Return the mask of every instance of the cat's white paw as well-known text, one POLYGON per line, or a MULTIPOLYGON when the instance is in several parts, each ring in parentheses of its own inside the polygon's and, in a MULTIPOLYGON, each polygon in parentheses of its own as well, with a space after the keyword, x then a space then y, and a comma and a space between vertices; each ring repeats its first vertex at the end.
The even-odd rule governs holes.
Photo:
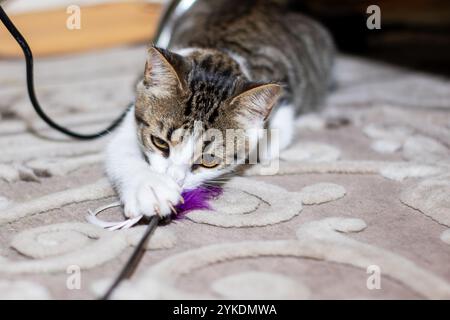
POLYGON ((149 172, 144 173, 140 173, 139 176, 133 177, 129 183, 123 186, 122 195, 122 201, 124 205, 124 213, 127 218, 133 218, 141 215, 150 216, 157 214, 163 217, 169 216, 173 212, 172 208, 180 202, 181 198, 180 194, 181 190, 179 186, 169 177, 157 173, 149 172))

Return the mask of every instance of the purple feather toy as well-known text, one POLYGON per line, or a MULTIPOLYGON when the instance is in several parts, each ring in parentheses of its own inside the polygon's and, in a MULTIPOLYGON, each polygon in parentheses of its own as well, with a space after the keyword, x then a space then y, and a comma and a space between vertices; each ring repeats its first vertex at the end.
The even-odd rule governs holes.
MULTIPOLYGON (((194 210, 211 209, 209 201, 218 197, 223 193, 223 188, 216 186, 201 186, 191 190, 186 190, 181 193, 185 203, 180 203, 175 208, 178 214, 172 214, 171 219, 182 219, 189 212, 194 210)), ((112 231, 122 229, 127 229, 133 226, 139 222, 143 216, 140 216, 128 219, 124 221, 103 221, 97 217, 98 214, 110 208, 116 207, 121 205, 119 201, 99 208, 94 211, 89 210, 89 214, 86 217, 87 221, 98 226, 112 231)))
POLYGON ((177 215, 173 214, 172 218, 177 219, 183 218, 187 213, 194 210, 211 209, 209 201, 214 199, 218 197, 223 193, 223 189, 218 186, 201 186, 191 190, 186 190, 182 192, 182 196, 184 200, 184 203, 180 203, 175 207, 177 211, 177 215))

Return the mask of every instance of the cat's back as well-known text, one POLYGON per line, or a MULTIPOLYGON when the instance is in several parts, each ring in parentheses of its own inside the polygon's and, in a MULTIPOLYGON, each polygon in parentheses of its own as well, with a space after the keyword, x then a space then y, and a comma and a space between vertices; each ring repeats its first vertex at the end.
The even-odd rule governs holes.
POLYGON ((177 21, 174 28, 170 45, 171 48, 184 48, 188 47, 205 48, 214 48, 229 52, 245 62, 245 66, 250 77, 255 80, 262 81, 275 81, 283 83, 286 89, 285 99, 290 100, 304 111, 315 106, 328 86, 334 51, 333 42, 330 35, 320 24, 309 18, 296 12, 290 11, 285 0, 197 0, 188 12, 177 21))
POLYGON ((253 46, 262 44, 271 45, 277 43, 290 44, 283 41, 299 38, 303 34, 313 32, 318 36, 324 36, 323 31, 319 24, 308 18, 295 12, 290 11, 287 4, 289 0, 197 0, 187 12, 176 22, 172 37, 171 46, 193 46, 200 47, 230 49, 230 47, 236 51, 246 51, 246 49, 254 49, 253 46))

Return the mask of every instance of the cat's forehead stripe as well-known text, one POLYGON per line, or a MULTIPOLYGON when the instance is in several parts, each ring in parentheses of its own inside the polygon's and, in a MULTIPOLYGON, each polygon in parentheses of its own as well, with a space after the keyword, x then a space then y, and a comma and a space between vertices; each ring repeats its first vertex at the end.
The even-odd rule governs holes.
POLYGON ((164 125, 162 121, 158 121, 157 124, 160 131, 162 131, 164 127, 164 125))
POLYGON ((174 131, 174 128, 172 127, 170 127, 167 131, 166 137, 168 141, 171 141, 172 140, 172 136, 174 131))
POLYGON ((185 137, 189 135, 190 135, 190 131, 188 129, 187 131, 184 125, 178 128, 169 128, 167 135, 167 140, 172 142, 175 145, 183 142, 185 137))

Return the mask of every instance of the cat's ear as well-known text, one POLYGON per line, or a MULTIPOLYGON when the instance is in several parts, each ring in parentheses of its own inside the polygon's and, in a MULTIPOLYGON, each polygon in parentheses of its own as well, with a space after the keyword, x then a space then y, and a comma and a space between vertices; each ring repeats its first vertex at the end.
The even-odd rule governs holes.
POLYGON ((241 120, 247 121, 250 124, 254 124, 262 122, 268 118, 273 107, 282 93, 282 87, 277 84, 254 84, 231 100, 230 104, 239 116, 245 118, 241 120))
POLYGON ((144 86, 150 86, 157 87, 162 90, 184 89, 186 88, 186 76, 189 71, 190 65, 185 58, 177 54, 171 52, 167 50, 155 47, 150 47, 148 51, 148 55, 145 67, 144 78, 144 86))

